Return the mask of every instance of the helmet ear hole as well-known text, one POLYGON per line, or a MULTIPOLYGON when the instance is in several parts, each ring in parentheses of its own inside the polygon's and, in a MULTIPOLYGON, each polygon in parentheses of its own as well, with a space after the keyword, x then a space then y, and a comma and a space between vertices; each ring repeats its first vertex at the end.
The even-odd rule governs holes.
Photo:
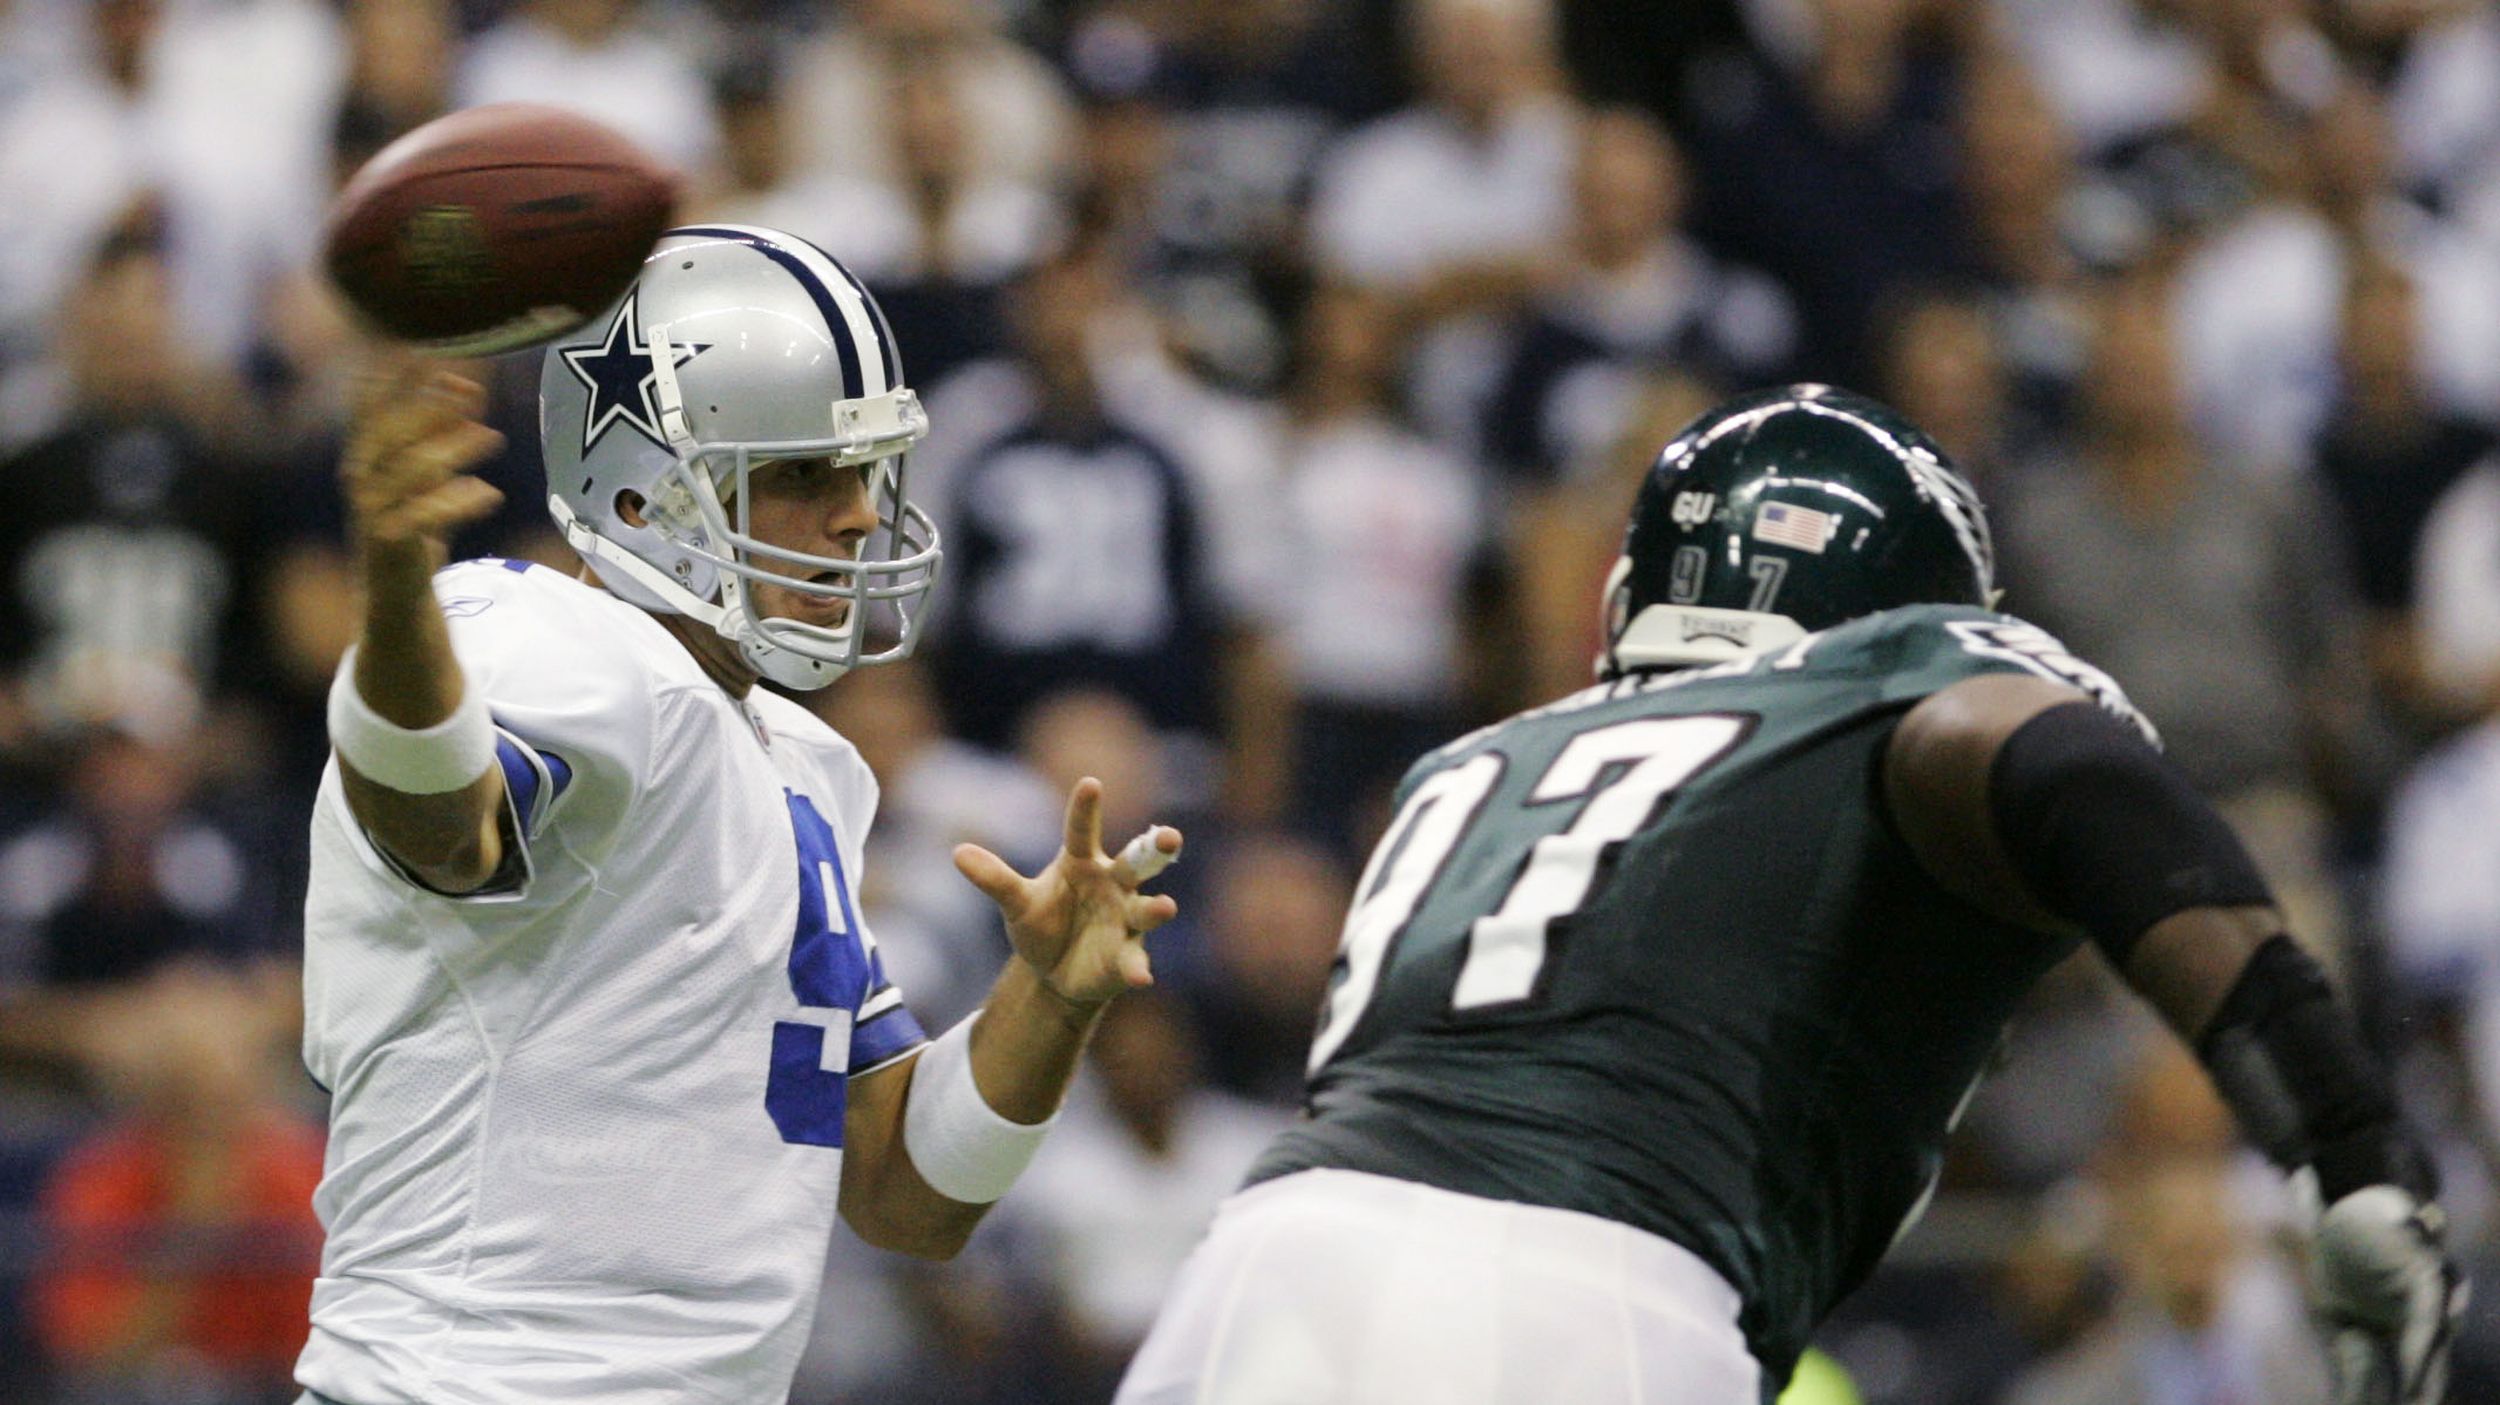
POLYGON ((647 499, 640 493, 631 489, 624 489, 619 491, 614 501, 615 514, 628 525, 634 527, 642 527, 648 524, 643 512, 647 499))

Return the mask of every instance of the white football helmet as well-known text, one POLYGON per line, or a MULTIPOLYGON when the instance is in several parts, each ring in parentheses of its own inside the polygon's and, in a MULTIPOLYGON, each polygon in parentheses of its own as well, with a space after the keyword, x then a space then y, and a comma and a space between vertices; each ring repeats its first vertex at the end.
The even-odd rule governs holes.
POLYGON ((675 228, 661 239, 632 288, 599 320, 547 350, 541 369, 540 428, 553 518, 611 592, 645 608, 688 616, 711 626, 768 680, 800 690, 821 687, 855 665, 901 659, 914 647, 941 556, 935 525, 905 494, 908 450, 926 434, 927 417, 902 377, 895 341, 873 297, 836 260, 802 239, 762 227, 709 225, 675 228), (867 469, 881 524, 855 560, 815 556, 759 541, 748 532, 748 473, 762 462, 818 457, 867 469), (851 604, 840 626, 823 626, 756 614, 749 586, 758 581, 851 604), (870 602, 890 606, 900 624, 895 642, 877 652, 864 652, 870 602), (642 525, 623 516, 629 493, 642 525))

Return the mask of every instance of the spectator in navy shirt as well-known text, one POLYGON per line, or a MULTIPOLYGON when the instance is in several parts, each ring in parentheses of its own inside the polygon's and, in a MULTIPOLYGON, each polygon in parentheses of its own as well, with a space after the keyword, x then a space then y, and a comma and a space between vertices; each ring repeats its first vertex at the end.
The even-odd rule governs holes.
POLYGON ((1225 725, 1217 646, 1230 625, 1210 592, 1202 511, 1190 480, 1166 448, 1107 409, 1093 370, 1091 335, 1107 296, 1106 273, 1097 254, 1082 249, 1047 261, 1016 286, 1009 300, 1013 363, 972 368, 994 426, 971 444, 937 445, 941 482, 935 486, 947 552, 947 613, 938 626, 932 661, 951 732, 988 748, 1010 750, 1032 705, 1070 687, 1103 688, 1128 700, 1187 753, 1212 757, 1225 725))

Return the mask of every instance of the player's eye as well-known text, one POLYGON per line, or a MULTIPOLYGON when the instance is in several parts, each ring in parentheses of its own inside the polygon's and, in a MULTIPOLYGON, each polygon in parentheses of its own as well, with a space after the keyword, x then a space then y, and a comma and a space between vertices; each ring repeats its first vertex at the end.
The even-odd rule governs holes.
POLYGON ((832 467, 828 460, 821 458, 780 460, 767 465, 761 477, 761 486, 771 490, 793 494, 803 494, 819 490, 831 482, 832 467))

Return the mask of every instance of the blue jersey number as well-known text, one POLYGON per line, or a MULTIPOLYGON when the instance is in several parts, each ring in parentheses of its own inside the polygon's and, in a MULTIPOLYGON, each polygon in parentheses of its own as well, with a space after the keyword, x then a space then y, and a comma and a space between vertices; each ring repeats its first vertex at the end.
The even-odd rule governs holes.
POLYGON ((777 1021, 773 1030, 772 1064, 764 1098, 767 1110, 785 1143, 842 1147, 853 1017, 869 974, 858 934, 859 928, 831 827, 806 796, 787 794, 797 845, 799 897, 796 929, 787 967, 790 986, 800 1008, 796 1018, 777 1021))

